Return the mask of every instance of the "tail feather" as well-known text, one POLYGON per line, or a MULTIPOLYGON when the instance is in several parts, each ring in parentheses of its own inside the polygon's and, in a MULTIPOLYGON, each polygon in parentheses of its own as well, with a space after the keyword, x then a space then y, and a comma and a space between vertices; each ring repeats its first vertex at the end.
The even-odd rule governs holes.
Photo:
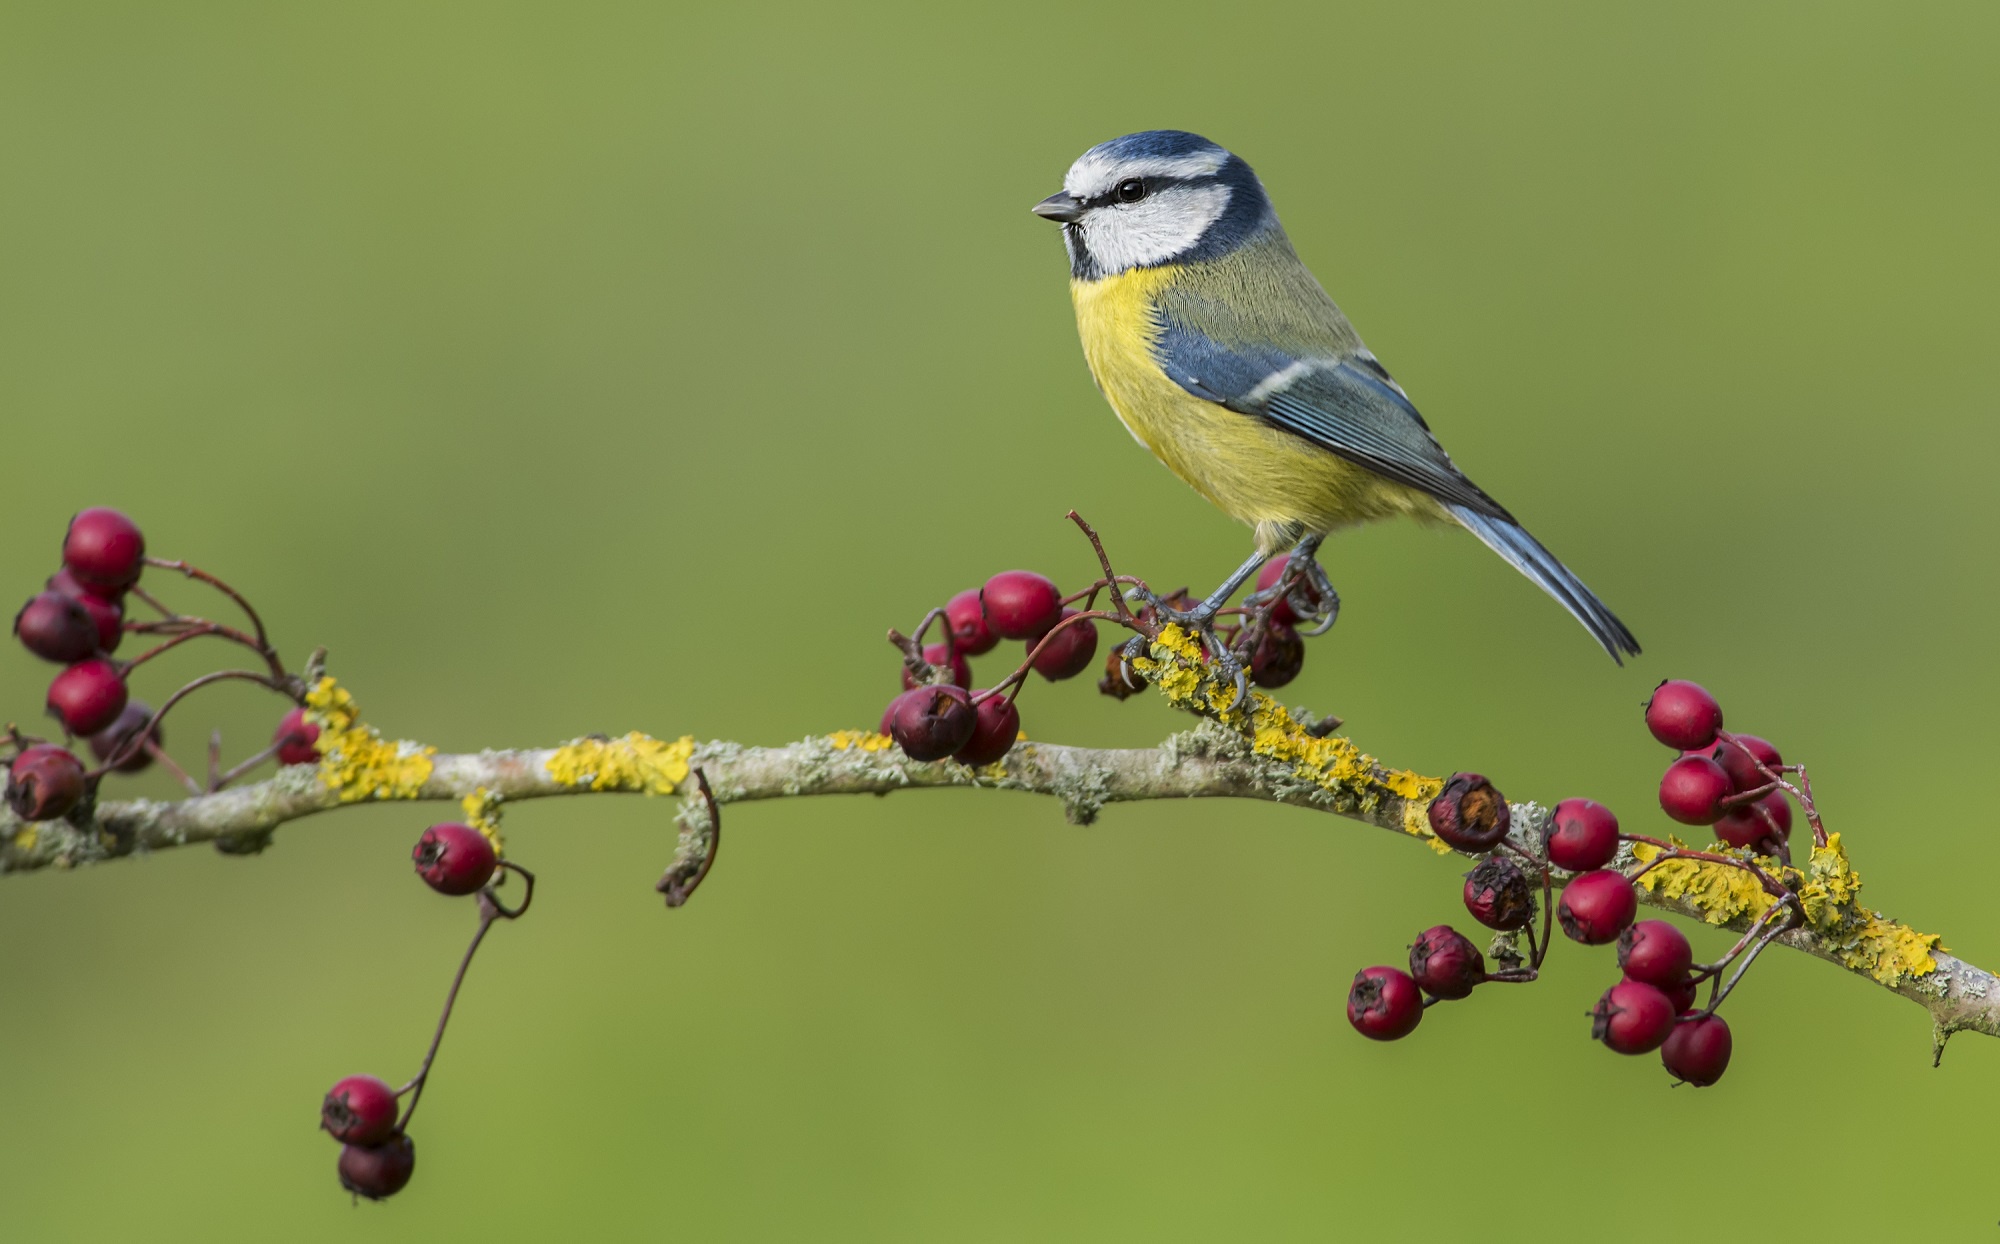
POLYGON ((1621 666, 1623 655, 1637 655, 1641 648, 1627 627, 1566 567, 1524 529, 1506 519, 1484 514, 1465 506, 1448 505, 1455 518, 1486 545, 1546 591, 1577 619, 1621 666))

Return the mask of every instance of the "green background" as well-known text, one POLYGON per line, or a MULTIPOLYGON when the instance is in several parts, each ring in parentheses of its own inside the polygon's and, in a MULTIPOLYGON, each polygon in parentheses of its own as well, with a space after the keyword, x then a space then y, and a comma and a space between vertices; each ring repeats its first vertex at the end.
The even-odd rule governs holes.
MULTIPOLYGON (((1054 230, 1027 214, 1086 145, 1141 127, 1192 127, 1243 153, 1263 175, 1298 246, 1464 465, 1629 621, 1647 653, 1620 671, 1549 601, 1466 535, 1389 526, 1337 537, 1326 556, 1348 608, 1285 698, 1345 715, 1363 747, 1426 772, 1481 769, 1517 797, 1597 796, 1645 831, 1661 764, 1635 707, 1660 677, 1696 676, 1812 772, 1878 904, 1982 963, 2000 961, 1983 782, 1995 747, 1993 291, 2000 282, 1993 6, 1007 5, 982 14, 935 5, 59 4, 0 8, 0 569, 24 598, 52 568, 67 515, 92 502, 127 507, 159 553, 195 558, 250 590, 294 662, 318 643, 382 729, 458 751, 630 729, 771 743, 874 720, 896 677, 882 632, 996 570, 1022 564, 1079 583, 1092 565, 1062 512, 1080 508, 1130 572, 1205 587, 1241 556, 1246 538, 1130 443, 1085 376, 1054 230)), ((533 919, 497 931, 475 969, 421 1118, 416 1181, 389 1205, 349 1208, 313 1114, 337 1075, 412 1071, 472 914, 409 876, 408 846, 438 806, 366 808, 291 826, 256 860, 195 850, 0 883, 0 1234, 19 1240, 641 1239, 798 1240, 1591 1239, 1955 1237, 1992 1231, 2000 1048, 1968 1035, 1935 1072, 1920 1010, 1820 962, 1774 953, 1730 1003, 1737 1059, 1718 1088, 1671 1091, 1657 1063, 1592 1048, 1582 1013, 1615 973, 1611 952, 1560 945, 1545 982, 1442 1009, 1398 1046, 1360 1041, 1339 1015, 1348 976, 1461 912, 1454 863, 1336 819, 1262 805, 1119 806, 1078 830, 1046 799, 960 792, 741 807, 715 875, 687 910, 664 912, 650 887, 671 851, 670 805, 615 798, 516 807, 509 843, 546 882, 533 919)), ((1083 682, 1029 688, 1024 726, 1037 739, 1138 746, 1186 725, 1155 698, 1113 705, 1083 682)), ((172 724, 189 759, 212 724, 237 752, 263 740, 278 707, 223 687, 172 724)), ((3 715, 34 719, 49 670, 16 649, 0 660, 3 715)), ((139 680, 152 698, 208 664, 191 649, 139 680)))

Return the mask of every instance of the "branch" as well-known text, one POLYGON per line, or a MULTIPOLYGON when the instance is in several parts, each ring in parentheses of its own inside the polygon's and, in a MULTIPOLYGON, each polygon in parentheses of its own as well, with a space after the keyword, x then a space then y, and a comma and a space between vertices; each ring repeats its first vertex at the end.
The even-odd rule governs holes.
MULTIPOLYGON (((62 868, 204 842, 235 852, 260 849, 281 824, 356 803, 389 800, 458 801, 471 821, 496 832, 500 805, 528 799, 598 793, 675 794, 696 800, 682 816, 681 854, 702 850, 708 816, 696 795, 693 767, 703 769, 719 803, 949 787, 1015 790, 1055 797, 1074 824, 1089 824, 1108 803, 1216 797, 1254 799, 1324 812, 1420 840, 1440 854, 1452 854, 1430 831, 1425 812, 1441 781, 1383 766, 1342 737, 1319 737, 1314 724, 1255 692, 1248 708, 1235 706, 1233 685, 1210 677, 1197 647, 1169 627, 1133 665, 1178 707, 1205 718, 1197 727, 1146 749, 1097 749, 1025 741, 988 767, 912 762, 883 735, 849 730, 773 748, 642 736, 584 738, 556 748, 443 754, 417 744, 386 742, 356 719, 351 700, 328 678, 308 699, 323 728, 321 765, 294 766, 261 783, 170 802, 135 800, 85 805, 70 820, 24 824, 0 809, 0 873, 62 868)), ((1820 906, 1810 925, 1783 933, 1778 943, 1836 964, 1923 1006, 1932 1017, 1937 1048, 1956 1030, 2000 1036, 2000 980, 1935 948, 1936 941, 1853 903, 1858 882, 1835 835, 1828 851, 1814 851, 1811 880, 1798 873, 1809 907, 1820 906)), ((1740 932, 1763 910, 1730 879, 1746 874, 1693 860, 1669 860, 1642 877, 1639 896, 1651 906, 1740 932)), ((1513 803, 1513 845, 1536 857, 1547 812, 1534 802, 1513 803)))

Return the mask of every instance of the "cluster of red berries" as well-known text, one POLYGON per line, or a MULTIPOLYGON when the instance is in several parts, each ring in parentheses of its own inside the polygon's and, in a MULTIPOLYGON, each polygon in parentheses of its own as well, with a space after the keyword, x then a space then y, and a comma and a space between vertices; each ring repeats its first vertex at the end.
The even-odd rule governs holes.
MULTIPOLYGON (((224 678, 249 678, 296 700, 299 689, 255 624, 253 633, 165 609, 139 586, 147 565, 171 569, 214 586, 242 606, 256 624, 255 613, 228 585, 185 563, 148 558, 143 533, 129 517, 113 508, 93 507, 75 515, 62 542, 61 567, 15 615, 13 633, 29 653, 64 666, 49 685, 45 705, 66 736, 85 739, 98 765, 88 769, 71 748, 27 738, 10 729, 2 740, 18 749, 7 768, 6 798, 12 811, 23 820, 49 820, 67 816, 91 797, 99 780, 108 773, 137 774, 164 758, 161 717, 192 688, 224 678), (253 649, 269 672, 222 671, 203 676, 170 696, 160 712, 128 693, 131 672, 149 660, 203 634, 219 636, 253 649), (128 632, 162 638, 154 648, 123 661, 114 656, 128 632), (127 603, 136 596, 161 614, 152 622, 127 618, 127 603)), ((214 789, 270 756, 282 764, 316 763, 319 726, 305 721, 302 709, 294 707, 281 722, 270 746, 204 789, 166 761, 198 793, 214 789)))
POLYGON ((905 690, 889 704, 879 725, 913 760, 932 761, 950 757, 966 765, 986 765, 1003 757, 1020 735, 1020 716, 1014 700, 1031 669, 1052 682, 1072 678, 1089 667, 1098 649, 1097 613, 1075 608, 1072 603, 1094 594, 1098 586, 1066 599, 1051 579, 1031 571, 1013 570, 994 575, 980 588, 962 591, 928 617, 913 640, 901 641, 906 653, 902 678, 905 690), (1020 667, 993 687, 975 692, 968 658, 992 651, 1003 639, 1023 641, 1027 653, 1020 667), (933 621, 944 623, 944 642, 922 645, 923 635, 933 621))
POLYGON ((432 1068, 457 991, 474 952, 494 918, 515 918, 527 909, 528 901, 513 909, 502 907, 487 887, 502 868, 521 873, 532 891, 533 876, 512 863, 501 863, 489 838, 469 824, 445 823, 426 828, 411 854, 417 874, 436 892, 450 896, 480 895, 481 922, 455 979, 431 1045, 416 1076, 398 1089, 376 1076, 356 1075, 341 1078, 324 1094, 319 1125, 342 1145, 336 1170, 342 1187, 356 1197, 382 1201, 408 1185, 415 1168, 415 1148, 407 1129, 432 1068), (398 1105, 407 1094, 408 1106, 398 1105))
POLYGON ((1587 945, 1614 944, 1622 978, 1604 993, 1590 1014, 1593 1038, 1620 1054, 1660 1053, 1663 1065, 1681 1083, 1712 1086, 1726 1070, 1733 1049, 1730 1028, 1714 1011, 1758 952, 1796 916, 1796 896, 1753 861, 1756 854, 1781 854, 1792 822, 1788 794, 1801 797, 1818 830, 1809 795, 1781 778, 1800 769, 1784 766, 1776 749, 1762 738, 1723 732, 1721 708, 1710 694, 1693 682, 1662 683, 1646 706, 1645 721, 1656 739, 1680 752, 1660 785, 1660 806, 1681 823, 1711 825, 1735 855, 1689 850, 1661 840, 1622 832, 1611 810, 1588 799, 1565 799, 1554 809, 1535 854, 1512 842, 1510 808, 1485 777, 1455 773, 1428 809, 1431 828, 1448 845, 1469 853, 1491 852, 1466 876, 1462 899, 1475 921, 1509 936, 1494 942, 1511 963, 1492 973, 1474 942, 1446 924, 1424 930, 1410 948, 1408 972, 1388 965, 1365 968, 1353 979, 1347 1005, 1348 1020, 1363 1036, 1390 1041, 1409 1035, 1435 1002, 1465 998, 1484 982, 1534 980, 1548 946, 1548 896, 1556 869, 1571 874, 1554 909, 1555 921, 1569 939, 1587 945), (1718 964, 1697 964, 1686 936, 1664 920, 1637 920, 1637 876, 1668 858, 1700 859, 1753 872, 1777 900, 1718 964), (1628 873, 1613 867, 1624 841, 1657 847, 1653 862, 1628 873), (1535 939, 1536 895, 1531 873, 1541 878, 1543 937, 1535 939), (1510 935, 1525 930, 1531 954, 1523 967, 1510 935), (1698 986, 1711 983, 1709 1005, 1697 1009, 1698 986), (1739 957, 1743 961, 1725 986, 1720 976, 1739 957))
MULTIPOLYGON (((1089 668, 1098 651, 1097 621, 1111 621, 1150 636, 1163 620, 1151 597, 1137 614, 1095 610, 1097 593, 1133 583, 1145 597, 1144 584, 1107 573, 1084 590, 1066 597, 1047 576, 1021 569, 997 573, 981 587, 960 592, 925 618, 913 639, 892 631, 889 638, 904 650, 903 691, 884 710, 879 729, 915 761, 953 760, 975 766, 1000 760, 1020 735, 1020 717, 1015 701, 1030 670, 1053 682, 1072 678, 1089 668), (992 651, 1002 639, 1023 641, 1027 656, 1014 671, 988 689, 974 690, 969 658, 992 651), (943 642, 923 643, 930 625, 943 621, 943 642)), ((1296 678, 1305 657, 1293 602, 1304 608, 1319 599, 1312 588, 1287 581, 1288 557, 1267 564, 1257 581, 1257 591, 1243 606, 1222 611, 1218 637, 1241 656, 1249 680, 1267 688, 1281 687, 1296 678)), ((1098 690, 1122 700, 1146 687, 1129 665, 1126 645, 1111 651, 1098 690)), ((1184 609, 1193 603, 1183 589, 1157 602, 1171 609, 1184 609)))

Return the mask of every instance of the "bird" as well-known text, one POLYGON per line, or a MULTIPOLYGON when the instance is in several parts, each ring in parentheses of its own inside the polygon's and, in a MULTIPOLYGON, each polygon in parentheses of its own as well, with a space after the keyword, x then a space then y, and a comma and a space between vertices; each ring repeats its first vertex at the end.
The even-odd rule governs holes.
POLYGON ((1396 516, 1463 527, 1560 603, 1618 663, 1641 651, 1632 633, 1582 581, 1452 462, 1409 397, 1297 255, 1259 178, 1240 156, 1185 130, 1151 130, 1109 140, 1085 151, 1068 169, 1062 190, 1032 206, 1033 213, 1062 226, 1079 335, 1094 382, 1132 436, 1205 499, 1255 531, 1255 551, 1214 592, 1186 611, 1153 605, 1196 631, 1241 681, 1241 666, 1214 636, 1214 618, 1233 594, 1273 556, 1290 545, 1290 561, 1274 592, 1288 593, 1296 611, 1317 599, 1321 631, 1338 615, 1338 596, 1316 558, 1322 542, 1334 530, 1396 516))

